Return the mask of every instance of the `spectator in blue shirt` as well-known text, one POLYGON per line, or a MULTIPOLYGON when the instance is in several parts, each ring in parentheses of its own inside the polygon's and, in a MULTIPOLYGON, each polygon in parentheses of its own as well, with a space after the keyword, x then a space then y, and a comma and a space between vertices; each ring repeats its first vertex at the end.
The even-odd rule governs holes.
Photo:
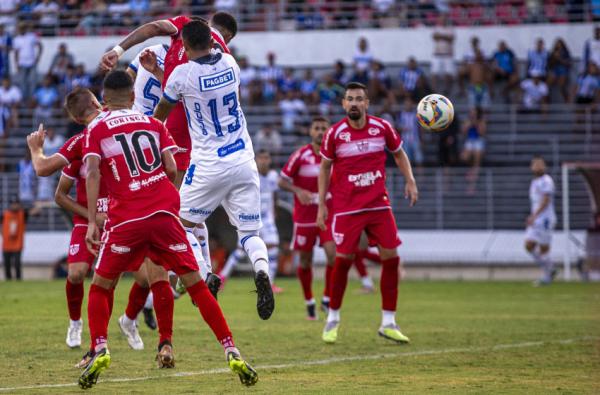
POLYGON ((0 78, 4 78, 10 74, 10 70, 9 63, 10 53, 12 49, 12 37, 9 33, 5 31, 5 26, 0 24, 0 78))
POLYGON ((407 65, 400 73, 401 90, 401 94, 410 96, 414 101, 418 100, 417 93, 418 89, 422 88, 424 83, 424 74, 422 70, 418 67, 415 57, 410 57, 407 65))
POLYGON ((598 74, 598 68, 594 63, 590 62, 587 67, 586 72, 579 76, 573 93, 574 101, 577 105, 577 115, 576 119, 579 124, 585 119, 585 114, 597 100, 600 93, 600 82, 598 74))
POLYGON ((507 103, 511 103, 510 92, 517 86, 519 79, 517 67, 516 57, 511 49, 507 45, 505 41, 500 41, 498 44, 498 50, 494 53, 492 67, 495 80, 503 84, 502 93, 507 103))
POLYGON ((33 126, 43 123, 52 117, 52 109, 55 108, 59 100, 59 93, 57 88, 51 75, 47 75, 44 79, 41 86, 37 88, 33 96, 33 106, 35 107, 34 114, 34 119, 33 126))
POLYGON ((548 59, 549 55, 547 50, 545 48, 543 39, 538 38, 536 42, 536 47, 528 52, 528 62, 527 75, 530 77, 535 74, 545 80, 547 73, 548 59))
POLYGON ((549 70, 548 85, 551 89, 554 86, 558 87, 565 103, 569 101, 569 93, 568 89, 571 60, 570 52, 565 43, 560 37, 555 42, 549 57, 548 66, 549 70))
POLYGON ((285 68, 282 78, 278 82, 278 86, 280 91, 284 96, 288 92, 298 90, 298 82, 294 75, 294 70, 291 68, 285 68))
POLYGON ((333 75, 329 74, 325 77, 324 81, 318 86, 319 104, 319 112, 323 115, 328 115, 333 107, 339 100, 343 96, 344 88, 335 81, 333 75))
POLYGON ((307 103, 312 104, 317 103, 318 99, 317 89, 318 83, 317 79, 313 75, 312 69, 306 69, 306 70, 302 79, 300 82, 300 91, 302 94, 304 99, 307 103))

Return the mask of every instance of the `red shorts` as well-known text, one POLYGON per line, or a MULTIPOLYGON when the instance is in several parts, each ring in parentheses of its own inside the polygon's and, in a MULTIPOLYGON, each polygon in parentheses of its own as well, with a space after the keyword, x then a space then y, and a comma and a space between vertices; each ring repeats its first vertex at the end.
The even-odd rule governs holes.
POLYGON ((199 270, 194 256, 186 237, 185 231, 177 218, 169 214, 163 213, 157 213, 146 219, 129 222, 105 232, 102 240, 103 244, 100 250, 95 270, 98 275, 108 279, 117 278, 122 272, 131 271, 137 271, 147 256, 167 270, 170 270, 180 275, 199 270))
POLYGON ((72 230, 68 253, 67 264, 84 262, 88 264, 90 268, 94 261, 95 257, 87 248, 85 240, 86 235, 87 231, 87 225, 77 224, 72 230))
POLYGON ((178 102, 170 113, 166 121, 165 125, 167 129, 171 134, 176 143, 179 148, 178 152, 174 154, 174 156, 177 166, 177 170, 184 171, 188 168, 191 156, 191 140, 188 127, 188 121, 185 113, 185 109, 182 103, 178 102))
POLYGON ((317 226, 312 224, 294 224, 292 240, 292 249, 298 251, 304 251, 308 252, 312 251, 316 243, 317 237, 319 240, 319 246, 323 246, 324 244, 333 240, 331 229, 331 224, 327 224, 327 229, 324 231, 317 226))
POLYGON ((333 238, 336 244, 336 252, 343 254, 352 254, 357 250, 363 229, 369 239, 369 245, 378 245, 386 249, 393 249, 397 247, 401 244, 398 234, 396 223, 391 209, 381 209, 379 210, 366 211, 353 214, 338 214, 334 215, 332 228, 333 234, 333 238))

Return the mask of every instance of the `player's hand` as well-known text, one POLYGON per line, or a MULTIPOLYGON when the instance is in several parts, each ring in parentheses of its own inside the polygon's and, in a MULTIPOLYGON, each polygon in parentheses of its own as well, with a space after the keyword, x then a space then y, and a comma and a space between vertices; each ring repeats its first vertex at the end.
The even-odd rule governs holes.
POLYGON ((323 205, 319 205, 317 216, 317 225, 320 229, 324 231, 327 229, 326 222, 328 216, 328 212, 327 207, 323 205))
POLYGON ((102 71, 107 72, 111 70, 115 67, 117 63, 119 58, 117 53, 113 50, 111 49, 102 56, 101 60, 100 67, 102 71))
POLYGON ((37 131, 35 131, 29 134, 26 139, 27 140, 27 144, 31 151, 42 150, 44 144, 46 133, 43 124, 40 124, 37 131))
POLYGON ((107 214, 105 213, 97 213, 96 216, 96 225, 97 225, 99 229, 104 229, 104 225, 106 220, 107 220, 107 214))
POLYGON ((534 223, 536 217, 533 215, 529 215, 527 218, 526 222, 527 226, 532 226, 534 223))
POLYGON ((418 191, 416 183, 417 182, 413 179, 406 182, 405 189, 405 199, 410 199, 410 207, 414 206, 418 200, 418 191))
POLYGON ((141 65, 149 72, 153 74, 155 74, 159 68, 156 54, 147 48, 140 56, 139 60, 141 65))
POLYGON ((312 193, 308 191, 303 189, 299 189, 295 194, 298 199, 302 205, 310 205, 313 201, 313 195, 312 193))
POLYGON ((85 241, 86 241, 86 245, 88 249, 94 256, 98 256, 98 249, 101 243, 100 240, 100 234, 98 226, 95 222, 89 222, 88 225, 85 241))

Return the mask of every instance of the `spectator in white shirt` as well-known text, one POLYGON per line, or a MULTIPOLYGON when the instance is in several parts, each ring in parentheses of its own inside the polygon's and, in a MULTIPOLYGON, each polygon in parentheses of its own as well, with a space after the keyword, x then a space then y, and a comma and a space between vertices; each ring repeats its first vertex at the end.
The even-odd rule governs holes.
POLYGON ((246 57, 239 58, 240 76, 240 92, 243 102, 252 105, 256 104, 261 101, 262 89, 258 73, 255 67, 250 66, 246 57))
POLYGON ((532 76, 536 73, 539 77, 546 78, 547 70, 549 54, 545 48, 543 39, 540 38, 536 40, 536 47, 528 52, 528 68, 527 70, 528 76, 534 77, 532 76))
POLYGON ((21 89, 24 99, 29 99, 32 95, 36 86, 37 80, 37 66, 43 50, 42 44, 36 34, 31 31, 31 26, 26 23, 19 24, 19 34, 14 38, 13 43, 15 58, 15 62, 17 69, 19 82, 21 85, 21 89))
POLYGON ((19 2, 19 0, 0 0, 0 25, 5 26, 7 31, 14 34, 17 13, 19 2))
POLYGON ((441 14, 439 23, 432 35, 434 43, 434 52, 431 66, 431 70, 433 77, 434 88, 439 92, 447 94, 451 93, 453 77, 456 73, 454 63, 454 44, 455 36, 454 31, 446 14, 441 14), (442 89, 442 79, 446 83, 442 89))
POLYGON ((43 0, 33 8, 33 14, 38 18, 39 22, 39 26, 43 36, 54 36, 58 27, 58 17, 59 7, 57 3, 53 1, 49 0, 43 0))
POLYGON ((594 37, 589 39, 585 41, 582 68, 584 72, 588 64, 593 63, 598 67, 600 67, 600 26, 596 26, 594 30, 594 37))
POLYGON ((283 71, 280 66, 276 65, 275 59, 275 54, 271 52, 267 54, 267 64, 261 71, 261 79, 263 82, 263 99, 267 101, 271 101, 275 99, 277 94, 277 88, 278 82, 283 76, 283 71))
POLYGON ((266 150, 273 154, 279 153, 282 147, 282 141, 280 133, 270 124, 265 124, 257 133, 253 140, 256 151, 266 150))
POLYGON ((68 52, 67 47, 65 43, 61 43, 59 46, 58 51, 54 56, 50 66, 49 73, 55 76, 59 79, 62 79, 65 75, 68 65, 74 65, 74 58, 72 54, 68 52))
POLYGON ((21 90, 16 86, 12 84, 10 78, 7 77, 2 80, 2 86, 0 86, 0 117, 3 117, 0 121, 2 125, 0 132, 0 137, 7 137, 8 135, 9 128, 18 126, 18 107, 22 100, 21 90))
POLYGON ((284 131, 290 133, 296 131, 297 125, 301 120, 303 115, 307 114, 308 112, 305 102, 300 99, 299 94, 295 91, 288 91, 284 99, 279 102, 279 108, 282 114, 282 126, 284 131))
POLYGON ((370 66, 371 62, 374 58, 369 49, 369 45, 368 41, 365 37, 361 37, 358 42, 357 46, 357 50, 353 58, 353 61, 355 69, 361 71, 366 71, 370 66))
POLYGON ((530 113, 538 113, 546 111, 546 105, 549 91, 547 85, 541 78, 540 73, 533 71, 528 79, 523 80, 520 85, 522 93, 522 107, 519 112, 530 113))

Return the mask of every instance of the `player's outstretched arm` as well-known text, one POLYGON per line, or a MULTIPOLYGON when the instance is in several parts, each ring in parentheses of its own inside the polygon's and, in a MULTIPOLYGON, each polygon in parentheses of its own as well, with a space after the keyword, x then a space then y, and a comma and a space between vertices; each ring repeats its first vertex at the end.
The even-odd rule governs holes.
POLYGON ((97 247, 100 243, 99 229, 96 222, 97 208, 97 203, 100 185, 100 171, 99 167, 100 161, 100 157, 93 155, 88 155, 85 161, 87 167, 86 186, 86 190, 88 202, 87 214, 88 220, 88 227, 86 235, 86 245, 89 251, 97 257, 97 247))
POLYGON ((63 174, 60 178, 55 192, 55 201, 57 205, 66 210, 72 213, 79 215, 83 217, 87 217, 87 208, 79 204, 70 197, 69 193, 71 189, 74 184, 74 180, 68 177, 63 174))
POLYGON ((400 171, 403 175, 405 179, 405 198, 410 199, 410 207, 414 206, 418 200, 418 190, 415 179, 413 175, 412 168, 409 159, 404 150, 400 147, 398 151, 394 152, 394 159, 400 171))
POLYGON ((27 143, 31 153, 32 160, 32 164, 37 176, 46 177, 51 175, 68 164, 62 156, 55 154, 49 157, 45 156, 43 152, 43 148, 46 132, 44 129, 43 124, 40 124, 38 130, 32 133, 27 136, 27 143))
POLYGON ((328 214, 326 204, 326 199, 327 193, 329 189, 332 161, 325 158, 322 158, 320 166, 320 170, 318 178, 318 191, 319 199, 317 219, 317 225, 323 230, 327 229, 325 224, 328 214))
POLYGON ((144 24, 132 32, 116 46, 104 54, 101 59, 101 67, 104 71, 108 71, 114 68, 122 54, 132 47, 145 41, 153 37, 162 36, 170 36, 177 33, 177 29, 169 20, 159 20, 144 24))
POLYGON ((283 177, 280 177, 278 183, 280 189, 294 193, 300 202, 300 203, 304 205, 308 205, 312 203, 312 193, 295 185, 287 179, 283 177))
POLYGON ((172 103, 164 97, 162 97, 159 102, 155 109, 153 116, 155 118, 163 122, 167 119, 168 116, 175 104, 176 103, 172 103))

